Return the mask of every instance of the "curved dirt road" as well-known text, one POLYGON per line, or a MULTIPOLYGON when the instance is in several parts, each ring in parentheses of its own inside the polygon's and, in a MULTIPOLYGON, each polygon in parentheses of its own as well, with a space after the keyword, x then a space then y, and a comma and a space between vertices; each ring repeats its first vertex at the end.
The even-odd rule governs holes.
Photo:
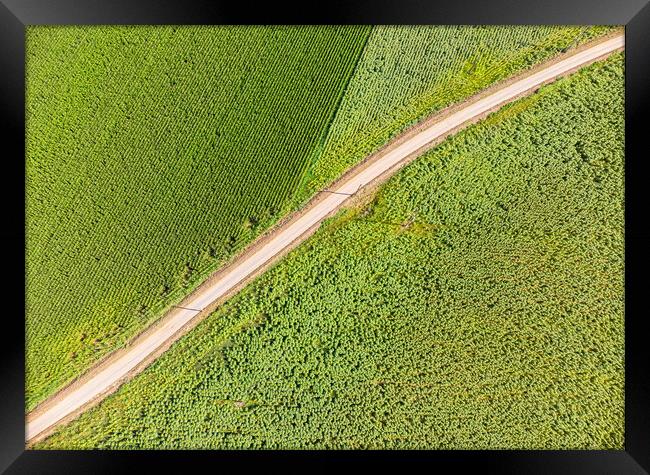
POLYGON ((378 159, 351 172, 342 182, 313 202, 301 213, 267 236, 263 243, 235 261, 219 275, 183 302, 181 306, 170 312, 149 330, 138 337, 128 346, 116 352, 96 368, 84 375, 76 382, 52 397, 27 416, 26 441, 32 443, 45 437, 56 424, 69 419, 117 388, 136 368, 144 366, 184 333, 180 330, 201 315, 202 311, 237 288, 248 278, 258 272, 320 224, 324 219, 338 210, 342 204, 361 188, 395 171, 417 152, 454 131, 478 119, 508 102, 533 91, 541 85, 573 71, 624 47, 624 35, 620 34, 557 60, 533 73, 510 82, 505 86, 468 104, 421 129, 393 148, 389 147, 378 159))

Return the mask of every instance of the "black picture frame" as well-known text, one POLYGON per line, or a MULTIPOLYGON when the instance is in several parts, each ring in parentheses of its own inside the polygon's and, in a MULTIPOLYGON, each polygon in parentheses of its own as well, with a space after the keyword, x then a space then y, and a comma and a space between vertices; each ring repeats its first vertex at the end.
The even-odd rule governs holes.
POLYGON ((167 469, 189 471, 197 464, 211 464, 218 470, 249 470, 252 464, 285 470, 289 464, 298 468, 366 467, 371 460, 380 462, 383 469, 405 469, 420 461, 430 469, 462 471, 470 469, 491 473, 541 473, 638 474, 650 471, 650 381, 645 348, 643 297, 645 282, 642 277, 647 261, 650 234, 643 227, 645 205, 643 164, 648 152, 643 140, 649 135, 643 126, 642 115, 650 106, 650 9, 647 0, 497 0, 482 2, 477 0, 429 1, 400 0, 334 1, 308 7, 271 3, 256 5, 246 2, 150 0, 0 0, 0 118, 4 136, 3 184, 0 188, 5 206, 0 236, 4 256, 9 265, 4 287, 6 297, 25 295, 18 276, 24 275, 25 211, 24 205, 25 155, 24 113, 25 26, 39 24, 367 24, 626 24, 626 60, 625 291, 626 374, 625 387, 625 451, 420 451, 359 453, 355 452, 250 452, 42 451, 25 450, 24 433, 25 327, 21 315, 25 316, 25 300, 5 298, 0 353, 0 470, 9 473, 85 473, 90 474, 153 470, 164 465, 167 469))

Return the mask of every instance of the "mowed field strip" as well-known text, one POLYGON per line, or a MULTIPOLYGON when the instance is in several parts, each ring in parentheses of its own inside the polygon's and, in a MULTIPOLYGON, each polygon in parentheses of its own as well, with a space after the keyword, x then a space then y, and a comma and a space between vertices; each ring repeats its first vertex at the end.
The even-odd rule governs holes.
POLYGON ((193 326, 224 298, 228 296, 315 230, 323 220, 334 213, 363 187, 386 178, 411 159, 449 134, 521 96, 532 92, 541 85, 624 48, 624 36, 620 34, 543 65, 533 73, 511 81, 491 92, 477 96, 456 110, 443 111, 409 134, 397 140, 366 162, 354 168, 338 183, 327 191, 319 194, 305 209, 265 236, 239 258, 208 281, 181 304, 149 329, 136 338, 125 348, 117 351, 85 375, 41 405, 27 416, 26 441, 32 443, 45 437, 56 424, 71 419, 113 391, 128 378, 143 368, 193 326))

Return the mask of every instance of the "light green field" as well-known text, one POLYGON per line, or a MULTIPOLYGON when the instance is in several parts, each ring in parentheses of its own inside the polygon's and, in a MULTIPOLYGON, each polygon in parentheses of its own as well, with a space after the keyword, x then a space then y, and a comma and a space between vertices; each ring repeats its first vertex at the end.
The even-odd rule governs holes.
POLYGON ((409 165, 381 188, 373 202, 339 214, 320 229, 315 236, 204 321, 139 376, 101 403, 36 448, 277 448, 622 449, 624 430, 624 337, 623 332, 624 200, 624 55, 616 54, 505 108, 449 140, 409 165))
POLYGON ((376 26, 373 30, 335 118, 304 176, 294 202, 300 202, 333 181, 344 171, 378 149, 396 135, 423 118, 482 90, 494 83, 509 77, 562 52, 613 30, 613 27, 529 26, 376 26))

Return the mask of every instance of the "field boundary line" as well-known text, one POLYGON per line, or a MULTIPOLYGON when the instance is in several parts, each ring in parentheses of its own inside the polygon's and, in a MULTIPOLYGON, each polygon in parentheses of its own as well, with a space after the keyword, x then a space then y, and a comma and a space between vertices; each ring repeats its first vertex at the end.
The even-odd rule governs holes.
POLYGON ((324 148, 328 141, 331 133, 331 128, 335 121, 339 113, 348 90, 357 73, 358 69, 366 50, 369 41, 375 30, 375 25, 371 25, 369 32, 360 51, 350 75, 345 85, 341 90, 332 114, 328 122, 324 131, 316 142, 316 144, 312 153, 317 152, 315 157, 311 157, 300 177, 297 186, 289 200, 291 204, 297 195, 299 197, 307 184, 307 177, 313 172, 314 167, 321 158, 324 148))

